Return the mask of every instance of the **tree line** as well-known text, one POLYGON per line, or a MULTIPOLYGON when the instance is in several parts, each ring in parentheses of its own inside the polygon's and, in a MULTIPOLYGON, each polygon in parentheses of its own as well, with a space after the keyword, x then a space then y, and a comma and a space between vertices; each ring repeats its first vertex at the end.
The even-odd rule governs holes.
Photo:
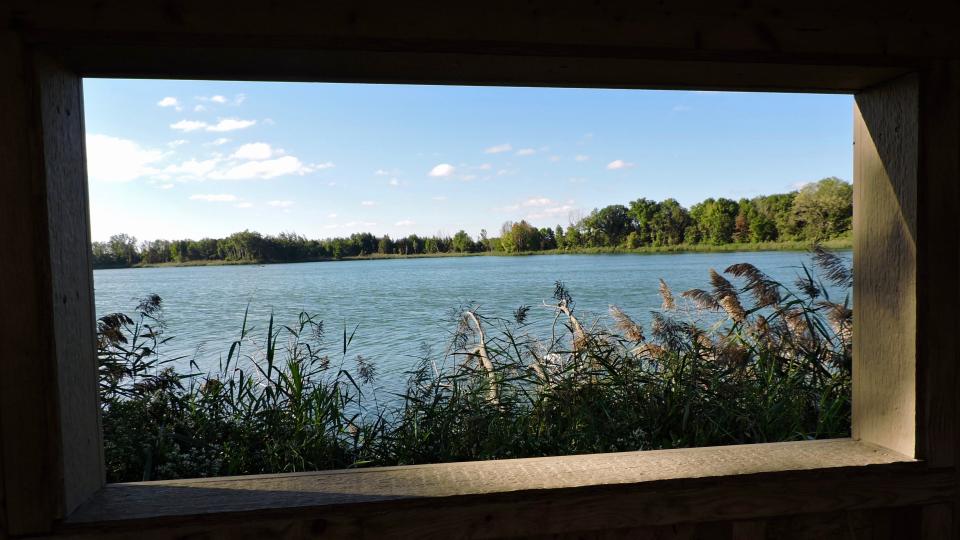
POLYGON ((498 236, 489 236, 485 229, 475 238, 462 229, 454 235, 421 236, 414 234, 401 238, 379 237, 367 232, 326 239, 310 239, 295 233, 267 235, 249 231, 238 232, 221 239, 139 241, 126 234, 113 235, 107 242, 94 242, 92 246, 94 268, 125 267, 142 264, 179 263, 195 261, 287 262, 383 255, 426 255, 448 253, 498 252, 510 253, 551 250, 573 251, 586 248, 615 248, 636 249, 646 247, 794 241, 821 241, 850 234, 852 222, 852 185, 832 176, 788 193, 759 196, 749 199, 709 198, 686 209, 673 198, 658 202, 645 198, 597 209, 567 226, 537 228, 524 220, 504 223, 498 236))

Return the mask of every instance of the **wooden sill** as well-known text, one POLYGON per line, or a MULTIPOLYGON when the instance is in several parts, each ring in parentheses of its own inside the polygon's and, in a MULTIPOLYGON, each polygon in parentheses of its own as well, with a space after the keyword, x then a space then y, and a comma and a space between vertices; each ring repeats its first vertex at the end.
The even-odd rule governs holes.
POLYGON ((101 535, 150 525, 151 534, 161 525, 188 535, 217 531, 228 536, 230 528, 262 527, 256 533, 271 534, 289 530, 324 531, 324 536, 385 535, 491 536, 631 526, 720 519, 744 519, 761 516, 926 503, 949 497, 955 480, 948 471, 930 470, 921 462, 880 447, 848 439, 831 440, 393 467, 318 472, 117 484, 107 485, 66 520, 60 532, 101 535))

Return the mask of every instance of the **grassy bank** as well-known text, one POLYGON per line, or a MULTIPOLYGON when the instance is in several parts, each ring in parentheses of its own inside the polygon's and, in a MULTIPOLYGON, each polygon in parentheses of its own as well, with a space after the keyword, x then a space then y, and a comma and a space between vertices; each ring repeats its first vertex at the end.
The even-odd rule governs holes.
MULTIPOLYGON (((611 307, 608 318, 583 320, 576 308, 575 292, 556 282, 553 303, 540 310, 520 305, 512 314, 483 312, 478 306, 460 306, 451 317, 452 339, 443 343, 424 343, 420 362, 409 372, 405 391, 397 397, 376 395, 377 361, 352 348, 356 327, 328 328, 319 317, 302 313, 297 325, 254 327, 244 316, 235 340, 226 344, 217 370, 172 370, 174 360, 157 355, 171 338, 164 333, 162 302, 156 295, 143 299, 132 315, 112 314, 98 320, 100 391, 108 482, 523 457, 841 437, 850 434, 851 312, 844 299, 828 298, 814 266, 836 286, 849 289, 852 273, 837 256, 816 251, 812 267, 801 272, 791 288, 774 281, 753 265, 737 263, 720 273, 710 270, 706 287, 676 294, 661 281, 662 308, 653 313, 651 325, 640 325, 628 314, 633 306, 611 307), (538 333, 530 323, 537 316, 553 322, 551 331, 538 333)), ((380 337, 407 342, 420 340, 415 333, 380 337)))
MULTIPOLYGON (((583 247, 579 248, 513 252, 492 251, 459 253, 455 252, 420 254, 375 254, 337 259, 329 258, 314 258, 291 261, 223 260, 201 260, 150 264, 146 263, 138 264, 134 268, 179 267, 242 265, 280 264, 304 262, 328 262, 340 260, 368 260, 492 256, 574 255, 583 254, 629 254, 716 253, 771 251, 808 251, 811 243, 800 241, 783 242, 735 243, 721 245, 699 244, 682 244, 666 246, 646 246, 637 248, 615 247, 583 247)), ((844 237, 825 241, 819 244, 824 248, 831 250, 847 250, 852 248, 852 238, 844 237)))

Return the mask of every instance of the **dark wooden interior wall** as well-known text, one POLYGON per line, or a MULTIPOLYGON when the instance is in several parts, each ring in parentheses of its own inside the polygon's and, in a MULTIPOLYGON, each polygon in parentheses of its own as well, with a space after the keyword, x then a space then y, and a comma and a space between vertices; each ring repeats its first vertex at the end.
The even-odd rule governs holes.
MULTIPOLYGON (((51 237, 36 210, 53 203, 42 167, 44 152, 58 152, 33 127, 62 120, 40 117, 34 67, 23 62, 38 50, 80 74, 295 80, 342 80, 452 83, 704 88, 856 90, 914 71, 920 75, 920 132, 917 279, 945 284, 937 293, 926 287, 919 297, 917 386, 931 398, 918 404, 918 453, 933 463, 951 467, 960 460, 955 418, 957 317, 942 308, 959 300, 957 216, 960 212, 960 4, 953 2, 716 0, 575 2, 497 0, 474 5, 455 2, 350 2, 222 0, 212 1, 161 0, 143 1, 93 0, 17 1, 0 2, 0 140, 0 224, 16 238, 15 252, 34 253, 35 272, 3 271, 0 341, 4 371, 21 370, 41 392, 22 394, 11 377, 0 377, 0 423, 44 435, 68 428, 60 425, 51 388, 58 375, 24 363, 33 357, 54 354, 55 335, 89 345, 49 316, 49 304, 69 289, 84 310, 89 286, 80 276, 56 276, 56 257, 78 256, 77 245, 86 242, 86 231, 61 231, 62 237, 51 237), (9 348, 21 331, 37 328, 51 339, 27 344, 35 350, 9 348)), ((954 503, 929 507, 808 514, 803 511, 762 521, 694 523, 638 529, 583 532, 549 538, 914 538, 956 538, 958 529, 954 503)), ((36 482, 34 501, 3 485, 3 532, 9 515, 28 516, 71 503, 44 497, 45 490, 63 479, 53 440, 47 454, 28 455, 45 474, 23 480, 36 482)), ((2 440, 2 455, 22 454, 18 440, 2 440)), ((77 93, 76 80, 61 79, 56 91, 77 93)))

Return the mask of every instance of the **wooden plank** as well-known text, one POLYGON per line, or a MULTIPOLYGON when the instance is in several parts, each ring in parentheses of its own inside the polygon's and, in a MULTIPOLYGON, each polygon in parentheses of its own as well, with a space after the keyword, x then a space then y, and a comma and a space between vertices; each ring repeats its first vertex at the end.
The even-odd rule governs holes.
POLYGON ((0 230, 5 231, 7 253, 0 268, 0 297, 4 300, 0 313, 0 361, 4 370, 0 382, 0 418, 7 531, 12 534, 48 531, 59 510, 57 481, 62 471, 57 464, 59 430, 55 394, 57 385, 53 349, 52 306, 49 269, 50 258, 45 209, 46 203, 36 83, 29 55, 23 49, 17 36, 5 32, 0 35, 0 119, 0 199, 4 207, 0 215, 0 230))
POLYGON ((95 340, 96 330, 90 243, 90 233, 84 138, 84 125, 81 78, 39 54, 35 59, 40 82, 40 108, 43 138, 43 159, 46 184, 46 203, 50 260, 50 285, 53 302, 53 331, 58 389, 58 408, 60 431, 60 456, 62 460, 64 498, 62 515, 69 514, 104 484, 105 477, 98 398, 98 371, 95 340))
POLYGON ((960 246, 960 222, 957 218, 957 209, 960 205, 960 84, 960 62, 937 62, 921 74, 920 125, 920 158, 919 199, 922 210, 919 214, 918 228, 921 240, 918 246, 918 392, 919 396, 918 455, 934 466, 948 467, 957 463, 957 453, 960 449, 957 413, 958 382, 956 365, 960 352, 958 337, 960 322, 956 308, 960 303, 960 250, 948 248, 960 246))
POLYGON ((186 47, 183 43, 157 48, 125 44, 89 45, 74 44, 58 53, 62 60, 76 70, 90 76, 139 77, 389 83, 446 84, 625 88, 654 88, 850 92, 888 80, 912 70, 911 66, 885 66, 715 61, 693 60, 678 61, 624 57, 588 56, 579 47, 549 51, 525 51, 521 54, 508 54, 503 50, 483 54, 415 49, 411 51, 281 49, 274 46, 251 48, 248 42, 238 49, 223 47, 186 47))
MULTIPOLYGON (((153 518, 121 519, 115 514, 109 522, 67 523, 56 536, 68 538, 118 538, 135 536, 140 539, 179 537, 230 538, 278 537, 285 538, 498 538, 648 527, 701 522, 757 520, 779 516, 936 503, 951 498, 955 487, 952 471, 927 470, 919 463, 842 468, 825 471, 805 470, 737 476, 696 478, 562 488, 539 489, 446 496, 417 496, 391 500, 371 498, 327 505, 292 507, 298 495, 310 499, 310 494, 276 491, 280 486, 247 495, 248 500, 283 498, 282 508, 177 516, 162 512, 153 518)), ((167 490, 184 498, 178 506, 233 497, 231 490, 182 487, 167 490)), ((150 500, 143 485, 126 491, 128 509, 150 500)), ((441 473, 431 477, 440 480, 448 475, 441 473)))
MULTIPOLYGON (((694 492, 689 481, 703 478, 705 486, 720 490, 718 478, 755 478, 759 475, 808 471, 820 482, 829 481, 835 470, 838 478, 849 479, 844 471, 896 466, 906 467, 924 479, 923 466, 895 452, 847 439, 704 448, 411 466, 323 472, 148 482, 109 485, 67 519, 71 526, 108 522, 169 520, 248 513, 265 515, 272 511, 289 512, 293 509, 356 508, 371 504, 416 505, 423 501, 458 501, 462 505, 474 498, 481 502, 497 497, 535 492, 543 501, 564 490, 591 490, 591 500, 611 499, 610 493, 630 493, 668 482, 683 493, 694 492)), ((758 508, 733 504, 725 506, 722 498, 716 501, 717 512, 769 515, 776 505, 769 501, 758 508)), ((861 501, 881 499, 892 503, 892 491, 910 492, 909 483, 882 491, 861 501)), ((785 493, 791 511, 805 511, 797 493, 785 493)), ((685 502, 672 518, 692 519, 694 507, 685 502)), ((825 496, 834 502, 850 495, 838 494, 825 496)), ((936 491, 943 488, 939 479, 928 487, 936 491)))
POLYGON ((4 118, 0 132, 0 196, 4 206, 0 219, 11 254, 0 268, 0 295, 4 300, 4 309, 0 311, 0 358, 4 369, 0 384, 0 422, 2 426, 3 486, 8 531, 14 534, 45 531, 104 484, 98 421, 96 361, 94 343, 92 280, 89 263, 89 241, 83 141, 83 124, 79 79, 21 47, 17 37, 4 32, 4 54, 0 55, 0 117, 4 118))
MULTIPOLYGON (((918 269, 918 330, 918 454, 932 466, 951 467, 959 463, 960 435, 957 424, 957 400, 960 393, 957 376, 958 338, 960 323, 956 309, 960 296, 960 250, 944 248, 959 245, 957 210, 960 205, 960 62, 935 62, 921 74, 920 126, 921 130, 919 195, 922 209, 918 226, 920 234, 918 269)), ((960 537, 960 527, 955 518, 957 502, 922 509, 923 537, 936 538, 960 537)))
POLYGON ((916 426, 917 396, 916 390, 917 322, 917 248, 918 86, 916 77, 909 76, 857 94, 854 124, 854 259, 855 277, 853 294, 856 317, 853 334, 853 437, 913 456, 917 450, 916 426))
POLYGON ((296 43, 292 48, 317 47, 322 40, 354 43, 359 49, 370 48, 363 40, 396 42, 392 48, 399 49, 403 40, 418 39, 441 51, 446 44, 459 42, 519 44, 568 44, 586 48, 601 45, 697 55, 713 52, 730 55, 750 54, 754 59, 796 55, 840 57, 863 56, 887 58, 958 54, 960 40, 951 24, 960 14, 956 4, 941 2, 904 5, 876 2, 868 5, 857 2, 825 5, 821 3, 723 0, 692 0, 681 3, 619 0, 595 3, 531 0, 521 4, 508 0, 492 0, 481 4, 453 3, 439 5, 429 0, 414 0, 406 2, 319 3, 308 0, 275 0, 269 3, 252 0, 207 0, 203 2, 59 0, 38 3, 27 0, 11 0, 13 24, 20 28, 56 34, 77 44, 80 38, 122 37, 125 41, 163 45, 163 40, 191 41, 248 42, 249 48, 260 48, 257 37, 266 42, 280 40, 296 43))

